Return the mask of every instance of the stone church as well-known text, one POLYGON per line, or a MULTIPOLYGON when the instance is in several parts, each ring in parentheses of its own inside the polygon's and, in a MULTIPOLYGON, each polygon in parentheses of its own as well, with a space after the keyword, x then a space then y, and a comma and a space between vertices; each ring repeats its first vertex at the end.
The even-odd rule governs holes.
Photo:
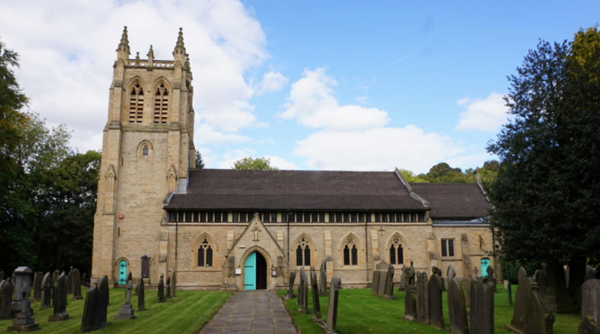
POLYGON ((156 60, 151 46, 146 59, 131 58, 127 31, 125 27, 117 52, 109 98, 108 118, 104 131, 97 206, 94 225, 92 277, 108 276, 113 284, 124 284, 128 272, 132 272, 136 280, 141 276, 150 284, 157 285, 160 275, 177 271, 177 286, 184 289, 241 290, 285 288, 291 270, 326 264, 328 277, 339 276, 345 287, 365 287, 369 285, 373 271, 382 260, 395 266, 397 273, 394 280, 399 281, 401 268, 413 261, 416 270, 431 272, 432 266, 440 267, 444 273, 449 265, 454 265, 459 276, 471 276, 497 264, 491 254, 495 243, 489 226, 485 221, 490 206, 479 184, 409 184, 397 169, 391 172, 301 171, 290 170, 268 171, 195 169, 193 89, 191 67, 180 29, 171 60, 156 60))

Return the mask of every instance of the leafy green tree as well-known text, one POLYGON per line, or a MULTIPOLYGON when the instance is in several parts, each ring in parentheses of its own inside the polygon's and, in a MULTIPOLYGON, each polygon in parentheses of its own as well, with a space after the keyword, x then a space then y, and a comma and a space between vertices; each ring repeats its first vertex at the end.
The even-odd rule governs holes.
POLYGON ((242 159, 235 162, 234 163, 233 169, 244 170, 278 170, 278 168, 270 165, 270 159, 265 157, 261 158, 256 158, 246 157, 242 159))
POLYGON ((422 175, 414 175, 413 171, 401 169, 400 172, 406 181, 412 183, 427 183, 429 182, 425 179, 420 176, 422 175))
POLYGON ((203 169, 205 166, 200 153, 199 150, 196 150, 195 153, 195 168, 199 169, 203 169))
POLYGON ((600 225, 596 221, 600 214, 600 175, 597 171, 600 161, 600 86, 597 79, 600 68, 600 43, 595 43, 599 37, 597 28, 576 34, 574 42, 552 43, 541 41, 536 49, 529 51, 517 73, 509 77, 510 86, 506 101, 514 118, 512 122, 504 126, 496 140, 488 145, 488 151, 497 155, 501 161, 496 178, 488 188, 490 198, 494 206, 491 215, 492 226, 497 229, 504 256, 506 260, 580 262, 589 257, 597 257, 600 253, 597 243, 600 238, 600 225))

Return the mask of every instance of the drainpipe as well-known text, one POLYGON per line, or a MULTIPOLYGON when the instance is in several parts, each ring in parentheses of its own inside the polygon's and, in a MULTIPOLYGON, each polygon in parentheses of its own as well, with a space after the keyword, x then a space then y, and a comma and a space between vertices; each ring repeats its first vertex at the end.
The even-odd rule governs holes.
MULTIPOLYGON (((176 224, 176 232, 175 249, 175 260, 174 269, 176 272, 177 268, 178 250, 178 224, 179 216, 177 212, 176 217, 177 215, 176 224)), ((176 213, 178 210, 179 209, 176 209, 176 213)))
POLYGON ((366 259, 366 279, 367 285, 369 282, 369 260, 368 243, 367 220, 365 216, 365 241, 366 259))

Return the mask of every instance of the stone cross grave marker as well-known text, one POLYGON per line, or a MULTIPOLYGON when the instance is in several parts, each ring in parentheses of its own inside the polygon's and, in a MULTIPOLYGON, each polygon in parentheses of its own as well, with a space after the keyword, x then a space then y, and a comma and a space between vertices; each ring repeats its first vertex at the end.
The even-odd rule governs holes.
POLYGON ((134 310, 131 304, 131 297, 133 285, 133 281, 132 280, 128 280, 126 287, 125 301, 124 303, 119 310, 116 316, 115 315, 115 319, 119 320, 124 319, 135 319, 134 310))

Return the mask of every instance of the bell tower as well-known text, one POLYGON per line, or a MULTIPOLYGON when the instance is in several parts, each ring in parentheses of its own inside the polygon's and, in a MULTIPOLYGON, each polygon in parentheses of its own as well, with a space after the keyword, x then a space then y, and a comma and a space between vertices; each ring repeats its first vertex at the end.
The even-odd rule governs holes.
POLYGON ((163 201, 178 190, 185 190, 189 168, 195 168, 195 150, 193 142, 194 121, 192 75, 181 28, 174 48, 172 60, 156 60, 151 45, 146 59, 140 59, 139 53, 131 59, 127 28, 125 26, 117 51, 117 58, 114 64, 113 80, 109 92, 108 120, 103 132, 102 158, 98 190, 97 209, 94 222, 92 273, 93 279, 107 275, 112 283, 121 283, 120 278, 130 272, 137 278, 142 271, 142 257, 145 257, 144 270, 151 282, 158 282, 158 275, 173 269, 168 266, 175 261, 168 252, 173 234, 165 224, 163 201))

